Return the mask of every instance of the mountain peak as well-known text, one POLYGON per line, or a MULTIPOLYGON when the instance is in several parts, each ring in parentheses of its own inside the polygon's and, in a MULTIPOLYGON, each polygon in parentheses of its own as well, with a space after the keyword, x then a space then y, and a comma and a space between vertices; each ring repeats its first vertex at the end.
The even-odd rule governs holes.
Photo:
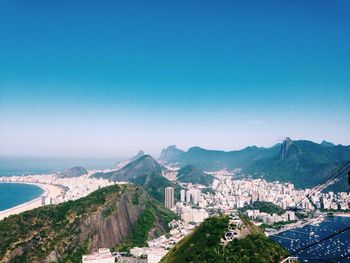
POLYGON ((122 161, 118 162, 115 166, 117 169, 121 169, 128 164, 138 159, 143 156, 145 156, 145 154, 143 150, 140 150, 136 155, 127 160, 122 161))
POLYGON ((155 163, 159 164, 158 163, 151 155, 145 154, 147 155, 143 155, 138 158, 132 162, 141 162, 146 161, 155 163))
POLYGON ((144 155, 126 165, 121 169, 115 172, 111 177, 112 180, 119 181, 129 181, 133 178, 134 178, 148 174, 154 173, 160 175, 163 168, 152 156, 148 155, 144 155))
POLYGON ((323 140, 321 143, 322 146, 327 147, 331 147, 335 146, 333 143, 323 140))
POLYGON ((293 143, 293 141, 288 137, 286 137, 283 142, 281 147, 281 151, 280 154, 281 159, 285 159, 287 156, 288 150, 293 143))
POLYGON ((176 145, 171 145, 161 151, 160 157, 159 159, 163 161, 169 162, 173 161, 173 160, 178 158, 184 151, 181 150, 176 147, 176 145))
POLYGON ((142 150, 140 150, 135 156, 130 159, 130 161, 132 161, 136 160, 145 155, 144 151, 142 150))
POLYGON ((188 152, 195 151, 197 151, 206 150, 198 146, 194 146, 190 148, 189 148, 188 152))

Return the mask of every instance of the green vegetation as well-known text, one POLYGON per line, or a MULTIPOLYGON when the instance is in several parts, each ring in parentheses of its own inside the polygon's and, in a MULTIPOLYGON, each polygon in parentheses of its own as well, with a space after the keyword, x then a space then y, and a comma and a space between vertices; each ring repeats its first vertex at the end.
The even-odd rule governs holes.
POLYGON ((220 246, 220 240, 223 236, 225 232, 228 228, 229 221, 227 217, 213 217, 206 220, 190 235, 182 240, 163 258, 162 262, 172 263, 193 262, 217 262, 217 256, 216 251, 220 246))
POLYGON ((155 173, 150 174, 138 177, 130 181, 135 184, 140 185, 154 198, 159 201, 163 203, 165 199, 165 188, 170 186, 174 188, 175 199, 180 199, 179 194, 180 196, 180 193, 181 187, 175 184, 174 184, 164 177, 155 173))
POLYGON ((134 193, 132 202, 133 202, 134 205, 139 205, 139 193, 137 192, 135 193, 134 193))
POLYGON ((222 256, 225 260, 221 262, 248 263, 252 263, 250 262, 259 263, 264 263, 279 262, 283 257, 287 256, 288 252, 272 240, 260 234, 255 235, 249 235, 243 239, 235 239, 226 246, 223 252, 224 252, 222 256))
POLYGON ((240 215, 240 218, 243 222, 246 227, 249 231, 249 233, 255 235, 259 234, 264 235, 264 233, 263 229, 262 229, 251 222, 248 218, 249 217, 243 216, 245 215, 240 215))
POLYGON ((131 231, 131 235, 125 239, 123 243, 116 246, 115 250, 120 251, 125 251, 129 252, 130 248, 137 246, 140 247, 147 246, 147 242, 149 233, 154 226, 155 226, 156 222, 163 222, 163 225, 159 228, 164 230, 156 234, 160 235, 165 233, 169 231, 168 224, 171 221, 176 218, 176 215, 172 212, 164 207, 158 206, 153 202, 146 202, 146 209, 141 215, 138 219, 131 231), (160 220, 155 220, 158 218, 160 220))
POLYGON ((129 251, 132 247, 136 246, 140 247, 147 246, 148 234, 151 229, 154 225, 155 220, 155 216, 154 215, 150 209, 146 209, 143 213, 138 219, 132 230, 131 236, 121 244, 117 246, 117 250, 124 251, 129 251))
MULTIPOLYGON (((104 173, 96 173, 92 176, 99 178, 101 177, 113 181, 127 181, 132 183, 138 185, 142 186, 151 196, 161 202, 164 202, 164 191, 166 187, 173 187, 175 190, 175 199, 180 199, 180 193, 181 187, 173 183, 164 177, 162 173, 165 168, 160 165, 155 159, 148 155, 144 155, 132 162, 127 165, 120 170, 104 173)), ((135 197, 134 202, 137 202, 137 197, 135 197)))
POLYGON ((215 190, 209 187, 207 187, 200 190, 205 194, 213 194, 214 195, 215 194, 215 190))
POLYGON ((277 222, 271 225, 261 224, 260 227, 264 229, 269 228, 277 229, 277 230, 282 228, 284 226, 290 224, 298 222, 296 221, 298 220, 295 220, 291 221, 285 221, 277 222))
POLYGON ((243 212, 250 209, 256 209, 261 211, 259 212, 263 212, 268 213, 271 215, 275 213, 276 214, 280 215, 284 213, 284 210, 279 206, 271 202, 259 201, 257 201, 252 204, 246 206, 239 211, 243 212))
POLYGON ((254 262, 254 263, 277 262, 287 254, 287 251, 282 248, 277 244, 263 235, 261 229, 253 225, 245 218, 242 219, 251 234, 242 239, 236 239, 229 243, 225 247, 219 242, 228 228, 229 221, 227 217, 220 216, 207 219, 190 235, 178 243, 162 260, 163 263, 178 263, 189 262, 198 263, 196 262, 207 263, 254 262))
POLYGON ((196 167, 192 165, 187 165, 179 170, 177 174, 177 177, 178 181, 187 183, 200 184, 209 186, 213 183, 214 177, 211 175, 204 173, 203 171, 196 167))

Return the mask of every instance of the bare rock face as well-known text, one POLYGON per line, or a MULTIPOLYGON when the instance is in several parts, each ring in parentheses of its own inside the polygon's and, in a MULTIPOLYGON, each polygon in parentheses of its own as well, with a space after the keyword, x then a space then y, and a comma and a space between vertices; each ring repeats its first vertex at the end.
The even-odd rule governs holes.
POLYGON ((23 247, 18 247, 8 252, 6 256, 0 261, 1 262, 7 263, 10 262, 17 257, 22 255, 24 252, 24 251, 23 247))
POLYGON ((167 162, 176 160, 184 151, 183 151, 179 149, 174 145, 171 145, 161 151, 160 158, 158 158, 162 161, 167 162))
POLYGON ((139 217, 146 208, 144 200, 145 201, 148 197, 142 192, 139 197, 140 201, 138 205, 133 204, 133 198, 134 192, 127 191, 123 193, 119 201, 115 203, 115 207, 110 208, 115 209, 111 214, 106 217, 103 212, 93 214, 84 219, 80 227, 81 233, 80 240, 84 240, 89 239, 90 246, 88 251, 95 251, 100 247, 111 247, 120 242, 129 235, 133 225, 134 225, 139 217))
POLYGON ((293 143, 293 142, 288 136, 283 142, 281 148, 281 150, 280 155, 281 159, 285 159, 287 157, 288 151, 290 147, 293 143))
POLYGON ((51 251, 51 252, 47 257, 44 262, 47 263, 57 262, 61 259, 60 255, 58 255, 56 251, 51 251))

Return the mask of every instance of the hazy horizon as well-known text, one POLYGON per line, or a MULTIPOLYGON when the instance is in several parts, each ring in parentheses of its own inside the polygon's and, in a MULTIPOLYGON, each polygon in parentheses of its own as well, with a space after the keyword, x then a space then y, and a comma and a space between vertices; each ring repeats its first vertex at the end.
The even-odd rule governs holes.
POLYGON ((319 142, 326 140, 337 144, 350 145, 350 131, 350 1, 266 1, 223 1, 219 4, 208 1, 178 1, 171 3, 160 1, 135 2, 65 1, 0 1, 0 156, 71 158, 123 158, 132 156, 141 149, 157 158, 163 147, 175 144, 181 149, 197 146, 208 149, 237 150, 253 145, 269 147, 279 142, 287 136, 295 140, 304 139, 319 142))
MULTIPOLYGON (((7 159, 16 159, 31 160, 29 159, 38 160, 65 160, 70 161, 74 160, 81 161, 95 160, 100 161, 105 161, 107 160, 112 162, 116 162, 120 161, 125 160, 134 156, 140 151, 144 151, 145 155, 150 155, 156 159, 159 158, 162 150, 170 146, 175 146, 179 149, 184 151, 188 151, 191 147, 197 147, 208 150, 213 150, 229 152, 230 151, 239 151, 248 147, 252 147, 267 148, 273 147, 278 144, 281 144, 286 137, 276 141, 273 145, 257 145, 255 144, 247 145, 241 148, 234 148, 230 149, 222 148, 206 148, 199 145, 192 145, 188 147, 182 148, 175 144, 170 144, 159 149, 159 151, 154 152, 150 152, 140 148, 140 149, 136 151, 129 154, 125 153, 120 155, 115 155, 100 157, 102 156, 76 156, 66 155, 62 156, 56 155, 35 156, 31 155, 0 155, 0 158, 7 159)), ((335 145, 350 146, 346 144, 338 144, 331 141, 324 140, 318 141, 314 141, 303 138, 294 139, 296 138, 289 138, 295 141, 304 140, 311 141, 315 143, 321 143, 324 141, 332 143, 335 145)))

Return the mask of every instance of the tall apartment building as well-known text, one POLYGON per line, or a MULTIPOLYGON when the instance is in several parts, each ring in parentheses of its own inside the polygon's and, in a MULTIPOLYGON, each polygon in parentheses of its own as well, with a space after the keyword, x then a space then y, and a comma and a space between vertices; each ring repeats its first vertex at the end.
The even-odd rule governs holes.
POLYGON ((185 202, 185 190, 182 189, 180 192, 180 196, 181 196, 180 200, 181 202, 185 202))
POLYGON ((172 187, 168 187, 166 188, 165 189, 165 206, 170 209, 174 207, 174 188, 172 187))

